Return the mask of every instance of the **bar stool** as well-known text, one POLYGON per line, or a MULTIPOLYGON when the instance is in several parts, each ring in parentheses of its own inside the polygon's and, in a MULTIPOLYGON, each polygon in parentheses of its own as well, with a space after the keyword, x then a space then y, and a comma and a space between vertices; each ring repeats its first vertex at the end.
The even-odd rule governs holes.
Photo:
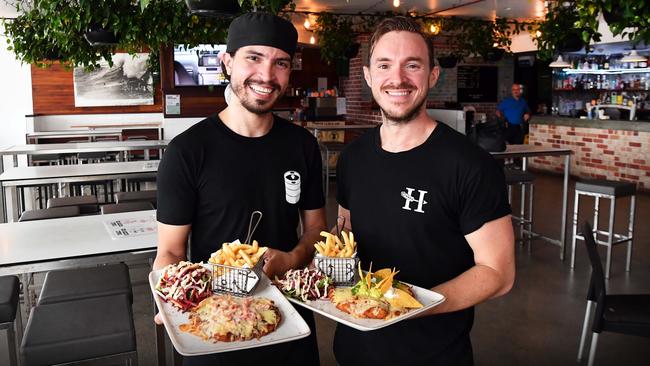
POLYGON ((524 232, 526 232, 529 240, 532 239, 533 208, 534 188, 534 184, 535 176, 529 172, 525 171, 510 169, 505 169, 504 171, 508 192, 509 203, 512 205, 512 188, 516 185, 520 187, 521 193, 519 216, 512 215, 512 219, 518 223, 520 235, 520 240, 524 241, 524 232), (526 210, 526 192, 528 189, 528 210, 526 210))
POLYGON ((612 247, 618 244, 627 243, 626 273, 630 271, 634 222, 636 185, 634 183, 603 180, 585 180, 576 183, 575 190, 573 221, 572 252, 571 257, 571 267, 573 270, 575 263, 576 239, 584 240, 584 234, 596 236, 596 243, 607 247, 606 268, 605 278, 609 279, 611 267, 611 261, 612 247), (579 201, 581 195, 591 196, 595 198, 593 229, 593 233, 577 233, 579 201), (616 199, 631 196, 628 231, 627 235, 614 233, 614 228, 616 205, 616 199), (609 225, 607 231, 598 229, 599 204, 601 198, 610 199, 609 225), (607 237, 606 241, 597 239, 599 234, 607 237))
POLYGON ((16 338, 20 343, 20 335, 22 331, 22 325, 19 300, 19 279, 15 276, 2 276, 0 279, 0 330, 5 329, 6 333, 9 359, 9 366, 17 365, 16 348, 16 338))

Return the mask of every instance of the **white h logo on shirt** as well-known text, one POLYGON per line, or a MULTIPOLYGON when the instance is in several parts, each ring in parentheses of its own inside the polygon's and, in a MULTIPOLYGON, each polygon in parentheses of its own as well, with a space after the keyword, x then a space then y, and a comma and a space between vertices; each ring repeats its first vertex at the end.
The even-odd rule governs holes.
POLYGON ((429 192, 421 190, 418 190, 419 194, 419 199, 415 199, 413 196, 415 189, 413 188, 406 187, 406 192, 402 191, 401 194, 402 197, 406 199, 405 204, 402 208, 406 210, 412 210, 410 206, 412 202, 417 201, 419 206, 413 211, 420 213, 425 213, 422 209, 424 205, 428 203, 424 200, 424 196, 429 192))

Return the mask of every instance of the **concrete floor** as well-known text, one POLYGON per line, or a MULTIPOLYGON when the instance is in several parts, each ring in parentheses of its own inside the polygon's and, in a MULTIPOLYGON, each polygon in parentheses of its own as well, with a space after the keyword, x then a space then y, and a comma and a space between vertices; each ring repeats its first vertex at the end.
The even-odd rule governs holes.
MULTIPOLYGON (((530 254, 528 244, 516 246, 517 276, 513 290, 503 297, 489 301, 476 307, 476 319, 472 334, 476 365, 575 365, 580 332, 585 310, 585 299, 590 273, 587 256, 582 242, 578 243, 576 268, 572 271, 569 264, 570 248, 567 248, 567 260, 559 261, 560 248, 540 240, 533 240, 530 254)), ((646 225, 650 212, 650 194, 637 194, 637 207, 632 267, 632 272, 625 273, 625 247, 614 247, 611 278, 607 283, 609 293, 650 293, 650 225, 646 225)), ((600 335, 596 365, 650 365, 650 339, 607 333, 600 335)), ((561 204, 561 177, 538 174, 535 184, 535 230, 543 234, 557 237, 561 204)), ((134 310, 140 365, 155 365, 154 329, 152 322, 152 301, 148 286, 140 283, 134 287, 134 310)), ((316 316, 321 365, 331 366, 336 365, 331 347, 335 323, 323 317, 316 316)), ((626 229, 628 204, 627 200, 620 200, 617 208, 618 230, 626 229)), ((582 198, 580 223, 587 219, 592 220, 593 200, 582 198)), ((336 215, 335 189, 332 185, 327 205, 329 223, 333 223, 336 215)), ((8 365, 5 333, 0 335, 0 365, 8 365)), ((146 280, 146 270, 138 269, 131 272, 133 282, 146 280)), ((601 224, 606 222, 607 208, 602 205, 601 224)), ((570 193, 569 213, 572 213, 573 197, 570 193)), ((572 183, 569 192, 574 192, 572 183)), ((601 249, 603 260, 605 252, 601 249)))

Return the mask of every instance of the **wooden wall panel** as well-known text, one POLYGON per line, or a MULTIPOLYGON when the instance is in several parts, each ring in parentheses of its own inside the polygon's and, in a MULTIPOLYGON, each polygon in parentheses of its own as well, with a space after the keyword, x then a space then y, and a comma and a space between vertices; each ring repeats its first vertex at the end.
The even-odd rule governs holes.
MULTIPOLYGON (((223 92, 224 87, 215 87, 211 89, 205 86, 189 86, 175 87, 173 69, 173 47, 164 47, 161 52, 161 82, 163 94, 180 94, 181 111, 180 115, 165 115, 166 118, 195 117, 205 117, 220 111, 226 107, 223 92)), ((299 87, 304 90, 317 88, 317 77, 328 77, 330 88, 339 83, 334 66, 324 64, 320 59, 319 48, 303 48, 303 70, 292 72, 290 80, 291 87, 299 87)), ((275 109, 282 109, 296 108, 300 106, 300 97, 284 97, 276 104, 275 109)))
POLYGON ((101 114, 124 113, 158 113, 162 112, 162 97, 160 86, 157 85, 155 92, 153 105, 135 106, 88 107, 74 107, 74 98, 73 72, 58 64, 54 64, 49 68, 40 68, 32 65, 31 69, 32 81, 32 91, 34 114, 39 115, 82 114, 101 114))

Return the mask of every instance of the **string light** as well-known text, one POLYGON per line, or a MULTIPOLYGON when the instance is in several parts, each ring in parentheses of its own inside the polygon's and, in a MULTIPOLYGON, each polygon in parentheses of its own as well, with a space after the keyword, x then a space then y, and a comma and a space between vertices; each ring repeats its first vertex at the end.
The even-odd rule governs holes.
POLYGON ((431 24, 430 28, 430 32, 435 35, 436 34, 438 34, 439 30, 438 26, 434 25, 436 24, 431 24))
POLYGON ((535 34, 537 38, 541 37, 542 36, 542 32, 539 30, 537 30, 535 34))
POLYGON ((310 44, 315 44, 316 42, 316 40, 313 34, 312 34, 310 38, 310 44))
POLYGON ((499 44, 496 42, 494 42, 492 46, 494 48, 498 48, 499 44))
POLYGON ((311 24, 309 20, 310 19, 306 19, 303 25, 305 29, 309 30, 311 26, 311 24))
POLYGON ((397 8, 398 7, 400 6, 400 0, 393 0, 393 6, 397 8))

